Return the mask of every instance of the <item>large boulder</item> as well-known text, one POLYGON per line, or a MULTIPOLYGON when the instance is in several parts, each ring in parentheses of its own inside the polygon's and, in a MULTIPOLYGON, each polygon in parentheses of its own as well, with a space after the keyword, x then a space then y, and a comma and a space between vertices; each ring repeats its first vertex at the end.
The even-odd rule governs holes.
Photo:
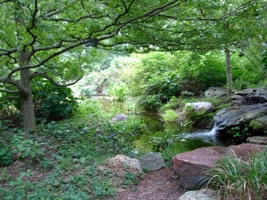
POLYGON ((205 92, 205 96, 209 98, 219 98, 226 95, 227 93, 227 92, 226 88, 220 87, 211 87, 205 92))
POLYGON ((259 117, 266 114, 267 112, 267 103, 263 104, 245 105, 235 106, 228 108, 223 109, 216 113, 214 117, 215 123, 218 128, 218 130, 222 131, 222 130, 226 131, 230 129, 235 126, 238 126, 249 125, 250 121, 259 117))
POLYGON ((220 132, 226 132, 233 127, 238 126, 240 127, 245 126, 249 126, 255 131, 259 131, 263 132, 267 130, 266 122, 265 120, 267 117, 259 118, 267 113, 267 88, 263 87, 261 88, 256 88, 246 89, 241 91, 235 92, 232 96, 232 107, 223 109, 214 116, 215 124, 220 132), (256 120, 257 121, 252 122, 250 121, 256 120))
POLYGON ((232 101, 234 105, 245 105, 260 104, 267 103, 267 88, 263 87, 261 88, 257 88, 245 89, 234 93, 234 94, 232 97, 232 101))
POLYGON ((185 106, 185 111, 189 110, 187 109, 189 108, 193 108, 194 112, 199 112, 205 110, 203 111, 208 112, 212 111, 213 107, 211 103, 209 102, 194 102, 192 103, 186 103, 185 106))
POLYGON ((184 188, 189 189, 198 189, 204 184, 206 180, 205 176, 205 172, 209 169, 213 167, 216 161, 223 156, 228 156, 230 152, 234 152, 239 159, 246 160, 249 158, 249 155, 253 155, 253 153, 260 151, 258 150, 263 150, 267 147, 265 145, 247 144, 242 144, 237 146, 221 147, 217 146, 200 148, 192 151, 181 153, 177 155, 172 158, 172 165, 174 173, 178 176, 181 184, 184 188))

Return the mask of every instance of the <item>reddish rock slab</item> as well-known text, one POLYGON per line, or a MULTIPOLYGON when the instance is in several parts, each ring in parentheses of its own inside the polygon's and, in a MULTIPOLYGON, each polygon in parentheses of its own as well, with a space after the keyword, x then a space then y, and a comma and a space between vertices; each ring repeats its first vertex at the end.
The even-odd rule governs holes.
POLYGON ((200 148, 195 150, 182 153, 177 155, 172 158, 172 165, 174 173, 178 176, 182 186, 187 189, 198 189, 204 184, 206 179, 204 173, 209 169, 214 166, 215 163, 221 156, 234 155, 230 152, 232 151, 240 158, 243 160, 248 160, 249 155, 253 155, 258 151, 266 149, 266 145, 246 144, 242 144, 240 145, 235 145, 227 147, 223 147, 217 146, 200 148))
POLYGON ((236 154, 239 159, 240 157, 243 161, 247 161, 249 157, 254 155, 258 152, 267 149, 267 146, 265 145, 252 144, 248 143, 243 143, 245 144, 237 145, 233 145, 228 147, 228 149, 232 150, 236 154))

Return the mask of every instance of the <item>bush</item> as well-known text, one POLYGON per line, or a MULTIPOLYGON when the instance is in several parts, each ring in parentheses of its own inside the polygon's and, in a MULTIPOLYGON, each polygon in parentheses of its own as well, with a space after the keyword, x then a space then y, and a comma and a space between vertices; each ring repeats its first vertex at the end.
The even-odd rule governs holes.
POLYGON ((166 110, 164 115, 163 116, 164 121, 174 121, 178 119, 178 115, 174 110, 168 109, 170 110, 166 110))
POLYGON ((233 153, 233 155, 219 159, 216 163, 214 167, 207 171, 207 176, 209 180, 206 186, 210 188, 215 188, 223 199, 256 199, 260 200, 267 199, 267 154, 266 150, 249 157, 248 161, 244 161, 239 158, 233 153))
POLYGON ((127 84, 111 84, 108 89, 108 93, 112 98, 114 101, 118 101, 120 102, 124 101, 125 98, 127 94, 128 89, 126 85, 127 84))
POLYGON ((7 166, 13 163, 12 157, 13 155, 10 148, 6 145, 4 144, 0 144, 0 167, 7 166))
POLYGON ((205 90, 211 86, 220 86, 225 85, 226 81, 225 62, 225 58, 220 52, 216 51, 212 51, 205 53, 192 53, 187 55, 187 59, 180 63, 180 68, 181 78, 183 82, 183 89, 181 90, 186 90, 190 92, 197 93, 201 92, 201 91, 205 90))
POLYGON ((19 159, 28 159, 30 158, 32 162, 34 162, 38 161, 43 157, 44 153, 41 149, 41 144, 38 142, 30 138, 31 139, 23 139, 25 138, 25 134, 23 133, 18 133, 20 134, 15 134, 13 137, 12 145, 14 148, 14 153, 17 154, 19 159))
POLYGON ((2 118, 7 118, 7 117, 16 115, 18 113, 21 106, 21 104, 19 100, 19 96, 17 95, 10 94, 4 93, 0 93, 0 114, 2 118))
POLYGON ((34 81, 33 84, 33 91, 36 116, 37 116, 37 121, 40 121, 41 119, 45 119, 48 121, 56 120, 60 120, 66 118, 71 115, 75 112, 78 106, 77 100, 76 99, 72 93, 72 89, 65 87, 59 87, 54 85, 48 81, 40 80, 38 81, 34 81))
POLYGON ((144 95, 139 97, 137 102, 139 106, 140 105, 144 110, 151 111, 155 111, 159 109, 162 105, 162 104, 161 100, 160 100, 158 95, 150 95, 146 96, 144 95))
POLYGON ((186 124, 191 126, 198 127, 202 128, 210 124, 211 120, 212 122, 213 120, 214 113, 210 112, 208 112, 204 109, 199 111, 195 111, 193 106, 188 106, 184 111, 185 121, 186 119, 186 124))

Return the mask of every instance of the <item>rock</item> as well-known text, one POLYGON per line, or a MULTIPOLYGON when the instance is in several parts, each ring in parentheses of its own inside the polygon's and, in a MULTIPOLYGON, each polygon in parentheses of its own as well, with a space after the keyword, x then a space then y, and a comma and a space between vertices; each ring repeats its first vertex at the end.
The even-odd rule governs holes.
POLYGON ((216 200, 217 198, 216 192, 215 190, 207 189, 209 190, 203 189, 202 190, 190 191, 189 191, 185 193, 177 199, 180 200, 216 200))
POLYGON ((136 174, 138 174, 142 173, 142 169, 139 160, 134 158, 131 158, 125 155, 118 155, 115 157, 111 158, 107 160, 106 161, 106 166, 113 170, 111 171, 116 171, 118 175, 124 175, 128 172, 136 174))
POLYGON ((234 94, 233 94, 231 98, 233 105, 240 105, 245 104, 246 101, 244 97, 240 95, 234 94))
POLYGON ((211 87, 205 92, 205 96, 208 98, 214 98, 214 97, 218 98, 226 95, 227 94, 227 90, 225 88, 221 87, 211 87))
POLYGON ((166 165, 163 158, 161 154, 157 153, 150 153, 144 156, 140 159, 141 167, 144 169, 148 169, 150 171, 155 171, 161 168, 166 166, 166 165))
POLYGON ((257 152, 262 151, 266 149, 266 146, 264 145, 252 144, 248 143, 244 143, 239 145, 234 145, 227 147, 230 150, 235 153, 237 157, 244 161, 246 161, 250 158, 248 157, 255 155, 257 152))
POLYGON ((235 106, 228 108, 223 109, 216 113, 214 117, 215 123, 218 128, 219 131, 225 130, 226 131, 230 129, 235 126, 249 125, 250 121, 252 120, 267 113, 267 103, 264 104, 246 105, 235 106))
POLYGON ((255 136, 251 137, 248 137, 246 141, 246 142, 250 143, 255 144, 267 145, 267 136, 255 136))
POLYGON ((116 114, 112 119, 111 121, 114 122, 120 121, 124 121, 124 120, 128 119, 128 116, 127 116, 123 114, 116 114))
POLYGON ((212 104, 209 102, 195 102, 193 103, 186 103, 185 106, 185 110, 184 108, 185 112, 189 107, 193 107, 193 108, 195 112, 199 112, 205 110, 207 112, 211 111, 213 108, 212 104))
POLYGON ((265 145, 247 144, 242 144, 237 146, 221 147, 217 146, 200 148, 192 151, 182 153, 177 155, 172 158, 172 165, 174 173, 178 176, 181 184, 184 188, 189 189, 198 189, 205 183, 206 179, 204 173, 209 169, 214 166, 215 163, 220 157, 229 155, 229 152, 235 152, 236 156, 243 160, 248 160, 248 155, 252 155, 260 150, 264 150, 266 147, 265 145))
POLYGON ((258 118, 254 119, 251 121, 250 122, 249 126, 254 130, 252 131, 259 132, 266 132, 267 130, 267 115, 263 115, 265 116, 262 116, 258 118))
POLYGON ((267 130, 267 120, 266 122, 267 117, 259 118, 267 113, 267 87, 260 88, 256 88, 246 89, 241 91, 235 92, 232 96, 232 102, 233 106, 229 108, 222 109, 221 111, 217 112, 215 116, 214 115, 215 124, 218 128, 219 132, 226 132, 232 128, 236 126, 240 127, 245 126, 250 126, 255 131, 263 132, 267 130))
POLYGON ((172 158, 172 165, 174 173, 178 176, 182 186, 187 189, 197 189, 204 184, 205 177, 204 175, 205 171, 212 167, 217 159, 224 155, 227 150, 227 148, 225 147, 221 147, 216 146, 212 147, 205 147, 183 153, 177 155, 172 158))
POLYGON ((232 101, 234 105, 248 105, 257 104, 262 103, 260 104, 267 103, 267 88, 263 87, 261 88, 256 88, 246 89, 241 91, 235 92, 233 96, 232 97, 232 101))

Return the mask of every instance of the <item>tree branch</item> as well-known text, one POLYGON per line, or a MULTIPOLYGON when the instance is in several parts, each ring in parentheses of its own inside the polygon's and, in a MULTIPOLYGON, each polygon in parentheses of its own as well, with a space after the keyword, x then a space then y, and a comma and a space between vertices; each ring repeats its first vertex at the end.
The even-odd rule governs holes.
POLYGON ((20 93, 19 90, 13 90, 1 89, 0 87, 0 92, 3 92, 13 94, 19 94, 20 93))
POLYGON ((33 38, 32 42, 30 44, 26 45, 25 46, 25 47, 29 45, 30 46, 31 46, 36 42, 37 38, 38 37, 31 32, 31 31, 35 26, 35 22, 38 11, 38 4, 37 0, 35 0, 34 10, 30 24, 26 29, 33 38))
MULTIPOLYGON (((8 78, 4 78, 0 77, 0 82, 5 83, 11 84, 17 87, 20 93, 24 95, 27 95, 28 93, 27 89, 26 91, 22 84, 18 81, 13 79, 8 78)), ((11 89, 10 91, 12 91, 11 89)))
POLYGON ((69 83, 65 83, 65 84, 58 83, 51 78, 53 77, 51 77, 44 72, 35 72, 30 75, 30 80, 31 80, 36 77, 43 77, 47 79, 53 84, 60 87, 66 87, 72 85, 73 85, 78 82, 78 81, 82 79, 82 77, 79 78, 73 82, 69 83))
POLYGON ((0 51, 3 51, 3 53, 0 53, 0 56, 11 55, 11 54, 16 52, 19 50, 16 48, 10 49, 6 49, 0 48, 0 51))
MULTIPOLYGON (((97 39, 99 40, 99 41, 111 38, 117 35, 123 27, 133 22, 138 20, 139 19, 149 16, 150 18, 153 14, 154 16, 156 15, 160 12, 161 12, 176 3, 177 3, 177 0, 175 0, 171 1, 171 2, 153 9, 153 10, 148 11, 148 12, 136 17, 134 17, 125 21, 125 22, 118 24, 113 24, 108 26, 118 26, 118 28, 112 33, 108 35, 103 36, 97 39)), ((185 0, 186 1, 179 2, 178 5, 182 4, 183 3, 187 1, 185 0)), ((95 33, 103 31, 103 29, 100 30, 95 32, 95 33)), ((108 28, 106 27, 105 27, 104 30, 108 28)))

